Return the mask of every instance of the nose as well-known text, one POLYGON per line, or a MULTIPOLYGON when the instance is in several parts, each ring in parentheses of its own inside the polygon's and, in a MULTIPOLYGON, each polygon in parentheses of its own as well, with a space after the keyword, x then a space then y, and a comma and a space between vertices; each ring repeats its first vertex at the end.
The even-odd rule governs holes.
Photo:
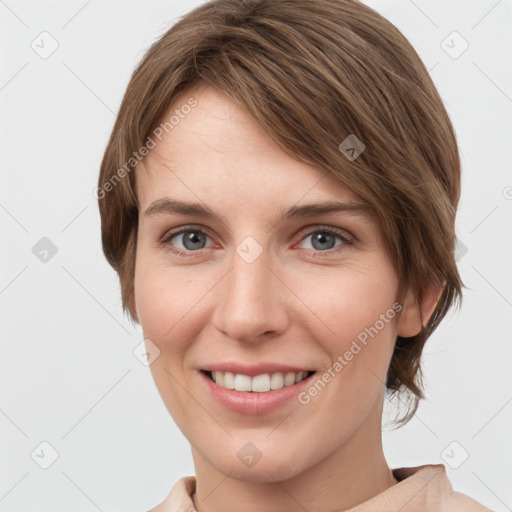
POLYGON ((263 251, 254 261, 248 262, 235 251, 233 255, 231 269, 218 286, 215 308, 212 319, 214 326, 225 335, 240 342, 247 343, 259 342, 278 335, 285 331, 288 323, 287 304, 287 298, 291 293, 271 265, 270 259, 267 251, 263 251))

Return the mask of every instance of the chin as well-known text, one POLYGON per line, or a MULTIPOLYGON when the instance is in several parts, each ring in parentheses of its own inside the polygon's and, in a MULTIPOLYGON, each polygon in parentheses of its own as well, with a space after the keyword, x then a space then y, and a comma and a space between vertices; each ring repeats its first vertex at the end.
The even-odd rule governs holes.
POLYGON ((221 454, 216 453, 210 454, 209 461, 221 473, 234 479, 242 481, 266 483, 273 483, 276 481, 284 481, 292 478, 305 471, 306 461, 301 449, 297 448, 292 450, 287 454, 283 454, 269 449, 267 455, 263 452, 258 460, 244 462, 244 451, 238 456, 239 451, 234 457, 226 457, 226 450, 221 454))
POLYGON ((233 467, 228 464, 224 467, 217 466, 220 471, 227 476, 237 480, 258 483, 274 483, 277 481, 286 481, 296 476, 302 472, 300 467, 291 463, 286 467, 282 467, 282 464, 275 461, 268 461, 264 463, 261 461, 251 468, 240 468, 240 463, 233 467))

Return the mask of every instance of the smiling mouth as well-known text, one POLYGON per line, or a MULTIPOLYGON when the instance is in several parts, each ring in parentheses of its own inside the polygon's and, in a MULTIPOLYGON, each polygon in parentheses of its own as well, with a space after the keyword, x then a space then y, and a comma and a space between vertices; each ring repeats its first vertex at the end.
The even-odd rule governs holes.
POLYGON ((276 372, 257 375, 252 377, 242 374, 237 374, 230 372, 213 371, 201 370, 208 378, 224 389, 233 390, 241 392, 253 392, 262 393, 280 389, 284 387, 292 386, 304 380, 310 378, 316 371, 300 372, 287 372, 289 373, 276 372))

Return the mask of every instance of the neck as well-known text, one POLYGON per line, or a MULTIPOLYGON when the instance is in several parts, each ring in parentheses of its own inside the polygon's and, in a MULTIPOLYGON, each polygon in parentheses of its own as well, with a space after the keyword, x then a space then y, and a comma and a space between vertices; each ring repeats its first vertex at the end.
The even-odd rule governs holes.
POLYGON ((250 480, 237 480, 221 472, 213 466, 193 448, 192 452, 196 471, 196 492, 194 496, 195 506, 198 512, 227 512, 243 510, 247 512, 265 511, 270 512, 286 510, 290 512, 316 511, 331 512, 350 509, 370 499, 386 490, 397 482, 388 466, 383 453, 380 425, 380 416, 377 430, 373 421, 367 421, 357 432, 337 450, 316 464, 290 478, 280 481, 273 479, 270 472, 264 472, 257 478, 250 480))

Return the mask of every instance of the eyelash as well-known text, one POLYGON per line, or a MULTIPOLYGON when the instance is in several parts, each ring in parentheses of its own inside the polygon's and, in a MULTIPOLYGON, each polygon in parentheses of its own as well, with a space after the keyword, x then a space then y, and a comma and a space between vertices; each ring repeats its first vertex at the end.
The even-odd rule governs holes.
MULTIPOLYGON (((322 255, 338 253, 345 249, 345 246, 349 245, 353 245, 354 240, 344 235, 343 232, 331 227, 319 227, 309 232, 299 241, 301 242, 310 236, 316 233, 328 233, 338 237, 343 243, 343 244, 334 248, 323 251, 312 249, 305 249, 308 253, 312 253, 313 257, 318 257, 318 254, 322 255)), ((188 257, 192 257, 206 249, 199 249, 195 251, 184 251, 173 247, 170 243, 172 239, 181 234, 191 232, 197 232, 209 236, 206 232, 199 228, 194 226, 186 226, 175 231, 166 232, 160 241, 160 244, 164 246, 179 256, 188 257)))

